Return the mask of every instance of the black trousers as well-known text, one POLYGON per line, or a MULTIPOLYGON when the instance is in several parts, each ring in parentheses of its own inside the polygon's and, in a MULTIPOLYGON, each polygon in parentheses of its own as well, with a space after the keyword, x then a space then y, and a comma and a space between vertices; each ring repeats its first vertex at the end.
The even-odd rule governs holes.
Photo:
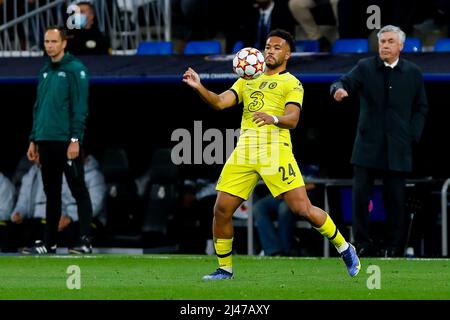
POLYGON ((52 246, 57 243, 58 225, 61 214, 61 207, 62 175, 65 174, 72 195, 75 199, 77 204, 80 226, 80 233, 81 237, 90 235, 90 225, 92 218, 92 206, 89 194, 84 179, 84 169, 82 161, 82 154, 72 161, 68 161, 67 156, 67 150, 69 143, 60 141, 39 141, 37 144, 41 166, 44 190, 47 198, 46 209, 46 224, 44 241, 48 246, 52 246))
POLYGON ((353 229, 356 243, 361 246, 369 246, 373 244, 373 239, 371 239, 369 227, 369 216, 368 207, 372 188, 375 178, 380 177, 383 181, 383 203, 387 214, 386 237, 382 239, 386 246, 395 250, 402 250, 404 242, 406 218, 405 213, 405 173, 393 171, 379 171, 374 169, 355 166, 354 169, 353 194, 353 229))

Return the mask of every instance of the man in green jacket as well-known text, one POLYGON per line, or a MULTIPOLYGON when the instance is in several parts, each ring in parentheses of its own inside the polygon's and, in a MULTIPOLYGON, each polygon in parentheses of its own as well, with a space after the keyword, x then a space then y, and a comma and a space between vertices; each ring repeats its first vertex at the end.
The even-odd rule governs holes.
POLYGON ((64 173, 73 196, 76 200, 79 214, 81 242, 79 247, 71 249, 71 253, 91 253, 92 249, 89 229, 92 218, 92 205, 84 178, 84 170, 80 154, 80 146, 83 142, 86 118, 88 114, 88 70, 79 60, 65 51, 67 40, 64 28, 55 26, 47 27, 44 40, 45 49, 49 59, 40 71, 36 102, 33 108, 33 123, 27 155, 30 161, 39 161, 41 165, 44 190, 47 198, 46 211, 46 227, 44 240, 36 240, 35 246, 24 253, 39 254, 56 253, 57 231, 61 213, 61 202, 62 174, 64 173))

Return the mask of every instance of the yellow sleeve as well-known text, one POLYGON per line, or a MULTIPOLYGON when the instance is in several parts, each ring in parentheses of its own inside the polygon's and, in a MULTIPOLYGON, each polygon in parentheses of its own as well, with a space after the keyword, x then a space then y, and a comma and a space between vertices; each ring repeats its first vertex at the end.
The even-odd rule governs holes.
POLYGON ((238 104, 242 102, 242 86, 245 81, 244 79, 240 78, 232 85, 232 86, 230 89, 236 96, 237 103, 235 104, 238 104))
POLYGON ((288 81, 285 86, 285 97, 286 97, 285 101, 285 105, 289 103, 295 104, 302 108, 302 107, 304 92, 303 86, 299 80, 295 78, 293 78, 288 81))

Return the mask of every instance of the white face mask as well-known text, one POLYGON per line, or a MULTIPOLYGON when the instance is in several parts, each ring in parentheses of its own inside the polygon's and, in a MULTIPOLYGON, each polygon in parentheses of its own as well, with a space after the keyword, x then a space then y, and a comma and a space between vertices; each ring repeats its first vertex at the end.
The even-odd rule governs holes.
POLYGON ((86 28, 85 27, 87 24, 87 15, 81 13, 78 15, 78 19, 75 19, 77 25, 77 27, 78 25, 80 29, 86 28))

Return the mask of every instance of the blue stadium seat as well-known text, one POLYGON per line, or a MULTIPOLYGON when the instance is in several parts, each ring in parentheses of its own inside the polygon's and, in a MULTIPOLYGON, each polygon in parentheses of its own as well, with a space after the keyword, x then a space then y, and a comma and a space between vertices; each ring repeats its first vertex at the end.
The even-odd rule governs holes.
MULTIPOLYGON (((368 206, 369 214, 369 221, 386 221, 387 216, 384 205, 382 199, 382 188, 379 186, 375 186, 372 190, 368 206)), ((341 209, 343 216, 343 222, 348 224, 348 223, 352 224, 352 187, 348 186, 344 186, 339 188, 340 196, 340 203, 341 209)))
POLYGON ((296 40, 295 43, 296 52, 320 52, 319 41, 317 40, 296 40))
POLYGON ((443 39, 438 39, 435 44, 434 49, 435 52, 450 52, 450 38, 441 38, 443 39))
POLYGON ((368 52, 369 48, 369 44, 368 39, 360 38, 362 39, 339 39, 335 41, 332 47, 332 53, 364 53, 368 52))
POLYGON ((233 47, 232 52, 233 53, 235 54, 236 53, 241 49, 245 46, 244 45, 243 41, 239 40, 238 42, 237 40, 233 47))
POLYGON ((406 38, 402 52, 406 53, 411 52, 421 52, 422 50, 422 41, 418 38, 406 38))
POLYGON ((166 41, 146 41, 140 43, 137 49, 136 55, 168 55, 173 54, 173 46, 172 42, 166 41))
POLYGON ((220 42, 215 40, 210 40, 212 41, 188 41, 184 49, 184 54, 186 55, 207 54, 220 54, 221 52, 221 44, 220 42))

